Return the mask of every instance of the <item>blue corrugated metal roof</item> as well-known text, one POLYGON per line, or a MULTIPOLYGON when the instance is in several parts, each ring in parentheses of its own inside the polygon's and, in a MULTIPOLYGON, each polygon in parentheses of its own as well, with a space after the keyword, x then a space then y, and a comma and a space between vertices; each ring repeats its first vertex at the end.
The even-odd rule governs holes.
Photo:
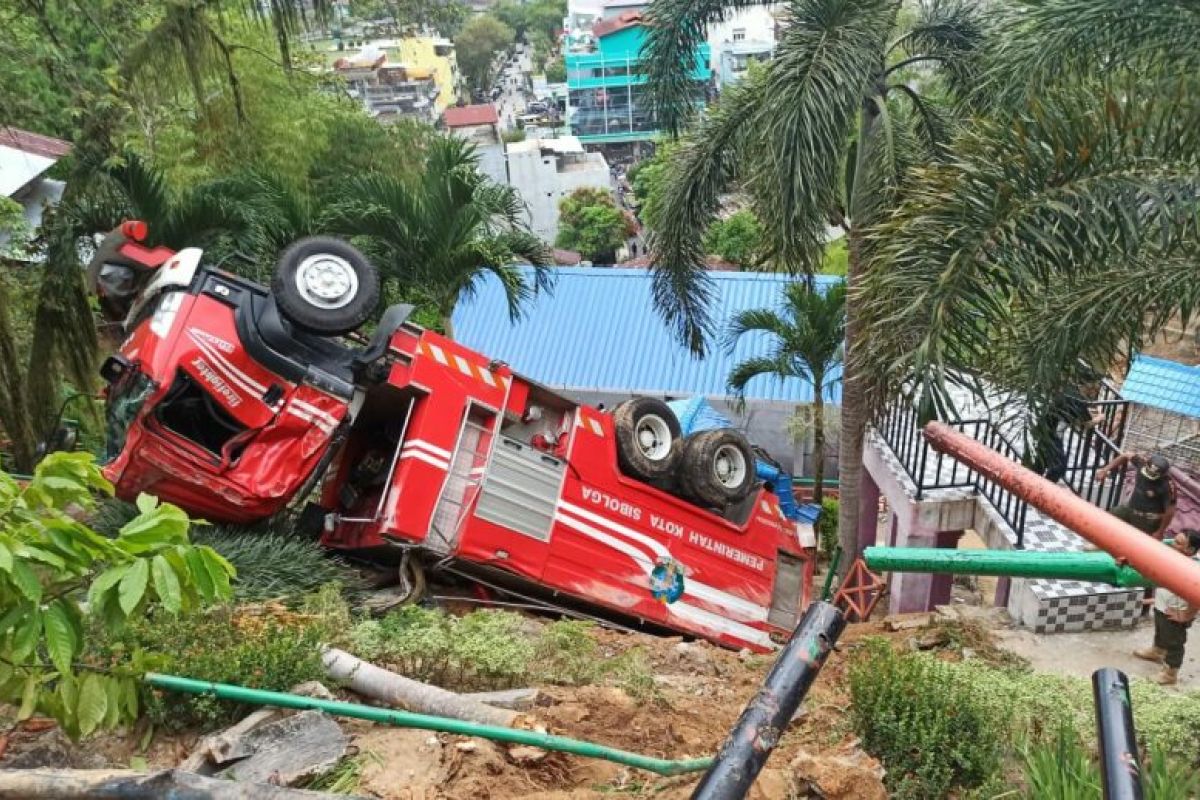
POLYGON ((1131 402, 1153 407, 1187 416, 1200 418, 1200 366, 1189 366, 1165 359, 1141 355, 1135 359, 1121 389, 1122 396, 1131 402))
MULTIPOLYGON (((705 360, 696 360, 675 340, 651 305, 651 274, 645 269, 595 268, 556 268, 557 283, 551 295, 540 295, 528 304, 524 318, 510 324, 501 286, 494 277, 489 278, 472 298, 460 301, 452 317, 456 339, 489 356, 506 361, 519 372, 539 382, 568 391, 593 391, 615 393, 727 396, 726 378, 735 364, 749 357, 767 353, 767 335, 746 334, 731 355, 714 346, 705 360)), ((789 277, 780 274, 711 272, 714 290, 713 313, 721 328, 735 313, 748 309, 780 306, 789 277)), ((759 376, 747 386, 748 399, 801 403, 813 400, 812 386, 795 378, 782 382, 759 376)), ((840 380, 824 396, 835 403, 840 402, 840 380)), ((832 285, 840 278, 821 276, 817 280, 818 287, 832 285)))

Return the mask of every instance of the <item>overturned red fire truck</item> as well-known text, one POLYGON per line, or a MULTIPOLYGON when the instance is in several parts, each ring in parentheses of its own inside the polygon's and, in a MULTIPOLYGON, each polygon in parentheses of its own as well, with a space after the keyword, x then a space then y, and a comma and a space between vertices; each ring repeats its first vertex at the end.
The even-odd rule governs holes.
POLYGON ((101 242, 89 273, 106 314, 123 322, 126 339, 105 365, 110 454, 106 473, 124 499, 149 492, 212 521, 253 523, 311 499, 300 519, 319 527, 325 546, 398 565, 403 584, 420 593, 426 570, 435 570, 563 608, 637 625, 703 637, 730 647, 764 651, 789 633, 809 599, 813 570, 811 529, 787 517, 791 496, 759 477, 787 477, 766 469, 740 433, 727 428, 683 435, 671 409, 654 398, 636 398, 608 412, 577 403, 514 372, 508 365, 406 321, 412 308, 396 305, 383 313, 371 338, 348 339, 378 305, 379 279, 372 266, 349 244, 325 237, 300 240, 283 254, 270 290, 205 264, 200 249, 145 248, 146 226, 128 222, 101 242))

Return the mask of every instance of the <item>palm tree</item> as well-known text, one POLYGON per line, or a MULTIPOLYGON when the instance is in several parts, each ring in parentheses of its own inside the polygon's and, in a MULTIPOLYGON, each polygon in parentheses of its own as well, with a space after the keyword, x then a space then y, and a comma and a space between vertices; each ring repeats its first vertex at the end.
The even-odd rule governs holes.
POLYGON ((452 335, 451 315, 460 297, 470 296, 488 275, 495 275, 503 286, 511 318, 519 318, 522 304, 538 291, 550 289, 552 273, 545 268, 551 261, 547 248, 523 223, 525 208, 518 194, 509 186, 495 183, 478 170, 478 158, 474 146, 454 137, 441 137, 430 143, 424 155, 424 173, 415 184, 385 175, 373 175, 351 183, 348 193, 355 198, 334 210, 332 224, 343 233, 359 238, 386 276, 434 306, 448 335, 452 335), (529 264, 535 267, 531 283, 517 264, 529 264))
MULTIPOLYGON (((865 267, 864 230, 895 204, 910 164, 938 159, 953 111, 970 105, 953 106, 940 98, 970 98, 985 39, 982 21, 966 2, 924 3, 910 25, 902 25, 899 0, 793 0, 774 58, 726 93, 683 141, 669 178, 651 242, 655 303, 674 332, 697 354, 704 353, 713 323, 709 313, 711 286, 704 272, 703 234, 715 217, 721 193, 740 185, 763 225, 769 260, 801 274, 813 274, 821 262, 829 223, 845 227, 849 243, 846 371, 841 412, 839 533, 845 553, 856 553, 863 437, 868 412, 862 381, 857 378, 854 358, 862 323, 854 301, 865 267), (937 90, 927 97, 913 87, 923 83, 937 90), (924 70, 916 81, 913 71, 918 65, 924 70)), ((659 121, 668 131, 679 132, 690 120, 692 88, 686 69, 707 25, 748 2, 744 0, 653 0, 646 49, 650 87, 659 121)))
POLYGON ((740 312, 731 322, 725 336, 725 346, 731 354, 742 337, 751 332, 766 334, 770 340, 770 355, 749 358, 738 363, 728 377, 727 384, 730 391, 742 397, 750 380, 760 376, 768 376, 780 381, 797 377, 813 386, 813 417, 814 451, 813 458, 814 502, 820 504, 823 495, 825 440, 825 393, 834 385, 829 373, 842 362, 846 320, 846 285, 840 282, 821 293, 804 282, 795 282, 788 285, 782 310, 756 309, 740 312))
POLYGON ((866 329, 874 344, 862 359, 870 393, 877 399, 904 390, 916 396, 933 413, 953 411, 946 385, 954 381, 978 392, 982 381, 1013 393, 1028 426, 1043 417, 1058 397, 1129 357, 1160 332, 1176 313, 1188 320, 1200 306, 1198 203, 1200 180, 1200 6, 1180 0, 1128 4, 1115 0, 1049 0, 1018 3, 998 20, 1001 29, 1012 32, 998 51, 987 83, 998 88, 989 115, 954 140, 946 162, 914 173, 910 190, 889 220, 872 231, 874 263, 862 295, 866 329))

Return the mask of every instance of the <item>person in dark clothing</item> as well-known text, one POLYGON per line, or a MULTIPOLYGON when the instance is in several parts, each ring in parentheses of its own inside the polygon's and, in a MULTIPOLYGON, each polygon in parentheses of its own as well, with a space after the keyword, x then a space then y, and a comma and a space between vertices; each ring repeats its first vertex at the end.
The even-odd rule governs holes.
POLYGON ((1030 430, 1034 452, 1032 468, 1049 480, 1056 483, 1064 477, 1069 467, 1069 456, 1063 441, 1063 428, 1073 427, 1083 430, 1098 424, 1103 418, 1102 412, 1090 410, 1087 398, 1078 390, 1070 390, 1060 394, 1044 413, 1039 416, 1030 430))
MULTIPOLYGON (((1178 682, 1178 673, 1183 661, 1188 630, 1200 610, 1166 588, 1160 587, 1155 590, 1154 601, 1154 611, 1155 629, 1153 646, 1133 652, 1136 657, 1165 665, 1163 671, 1152 679, 1162 685, 1173 685, 1178 682)), ((1200 548, 1200 531, 1193 529, 1185 529, 1176 534, 1171 544, 1176 550, 1190 558, 1195 558, 1200 548)))
POLYGON ((1097 471, 1096 479, 1103 482, 1110 473, 1132 463, 1137 470, 1134 486, 1130 495, 1123 503, 1111 509, 1110 513, 1161 541, 1176 512, 1176 490, 1169 477, 1170 461, 1160 454, 1144 455, 1121 454, 1097 471))

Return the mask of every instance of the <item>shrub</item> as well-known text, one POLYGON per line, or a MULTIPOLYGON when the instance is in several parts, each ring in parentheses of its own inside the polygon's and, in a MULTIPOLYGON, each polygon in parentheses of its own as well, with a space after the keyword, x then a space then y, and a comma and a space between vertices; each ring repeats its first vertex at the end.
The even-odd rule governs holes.
POLYGON ((193 538, 198 543, 207 545, 227 559, 238 571, 232 586, 237 601, 250 602, 274 599, 291 602, 334 581, 357 590, 359 582, 355 573, 316 542, 283 532, 267 525, 258 527, 216 526, 198 529, 193 538))
POLYGON ((536 650, 537 678, 543 682, 566 685, 582 685, 592 683, 600 679, 609 669, 610 662, 601 658, 598 645, 591 635, 594 625, 586 621, 563 619, 549 624, 542 631, 537 641, 536 650))
POLYGON ((885 641, 868 641, 864 653, 853 662, 850 671, 853 722, 866 750, 881 759, 888 772, 886 782, 893 795, 902 798, 941 798, 953 787, 969 788, 983 783, 1000 765, 1001 733, 1007 721, 979 697, 972 686, 940 660, 896 654, 885 641))
POLYGON ((1025 796, 1031 800, 1054 797, 1058 800, 1091 800, 1100 796, 1100 774, 1097 765, 1092 762, 1077 733, 1065 726, 1061 726, 1050 741, 1039 742, 1027 747, 1023 752, 1024 772, 1026 787, 1025 796))
POLYGON ((133 515, 105 538, 80 520, 94 511, 97 494, 111 495, 112 488, 89 453, 59 452, 45 457, 24 487, 0 471, 0 702, 16 706, 16 719, 24 719, 37 711, 54 717, 71 737, 134 719, 138 712, 138 674, 145 668, 138 652, 114 651, 97 658, 97 639, 120 634, 128 622, 156 609, 176 615, 229 596, 232 567, 213 550, 189 543, 189 519, 181 509, 146 495, 139 496, 133 515))
POLYGON ((528 676, 535 649, 533 642, 520 630, 524 619, 516 613, 481 610, 456 619, 438 611, 409 605, 377 620, 364 621, 355 626, 350 637, 351 649, 361 658, 388 666, 409 677, 456 690, 484 690, 510 688, 517 685, 528 676))
POLYGON ((827 557, 831 558, 838 545, 838 525, 839 503, 838 498, 826 497, 822 499, 821 514, 817 523, 817 535, 819 551, 827 557))

